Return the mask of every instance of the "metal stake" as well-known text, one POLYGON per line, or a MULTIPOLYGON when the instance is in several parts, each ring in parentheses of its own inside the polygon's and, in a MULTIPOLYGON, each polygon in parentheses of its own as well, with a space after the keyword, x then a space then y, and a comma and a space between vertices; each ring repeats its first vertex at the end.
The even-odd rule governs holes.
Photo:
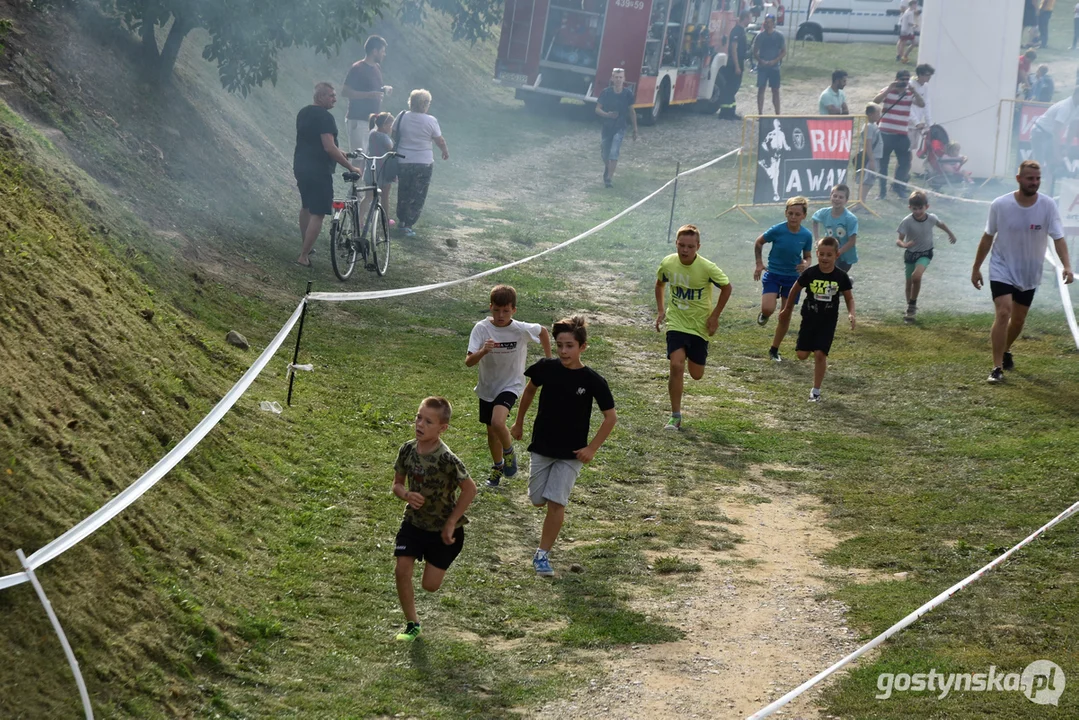
POLYGON ((675 205, 677 196, 678 180, 680 173, 680 160, 676 165, 676 173, 674 177, 674 181, 672 199, 668 232, 668 236, 667 240, 668 244, 672 242, 673 221, 675 210, 675 205))
MULTIPOLYGON (((291 364, 294 366, 297 362, 308 303, 306 297, 311 291, 312 285, 312 281, 308 281, 306 290, 304 303, 299 321, 295 346, 291 364)), ((291 408, 291 401, 293 393, 293 386, 296 373, 294 368, 290 366, 289 379, 289 383, 287 397, 287 405, 291 408)))

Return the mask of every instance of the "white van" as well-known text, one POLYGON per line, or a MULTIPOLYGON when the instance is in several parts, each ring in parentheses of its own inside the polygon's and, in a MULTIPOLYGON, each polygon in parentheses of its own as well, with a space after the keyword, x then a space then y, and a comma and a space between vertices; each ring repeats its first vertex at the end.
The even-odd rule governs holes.
POLYGON ((808 19, 799 25, 796 37, 800 40, 834 42, 870 42, 897 43, 899 31, 900 5, 905 4, 904 0, 815 0, 812 4, 808 19))

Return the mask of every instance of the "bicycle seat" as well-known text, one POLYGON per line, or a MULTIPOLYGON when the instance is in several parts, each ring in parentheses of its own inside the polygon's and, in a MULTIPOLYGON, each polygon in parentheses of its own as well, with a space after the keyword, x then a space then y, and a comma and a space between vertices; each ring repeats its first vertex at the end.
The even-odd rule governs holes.
POLYGON ((346 172, 342 174, 343 179, 348 182, 358 182, 360 179, 360 173, 346 172))

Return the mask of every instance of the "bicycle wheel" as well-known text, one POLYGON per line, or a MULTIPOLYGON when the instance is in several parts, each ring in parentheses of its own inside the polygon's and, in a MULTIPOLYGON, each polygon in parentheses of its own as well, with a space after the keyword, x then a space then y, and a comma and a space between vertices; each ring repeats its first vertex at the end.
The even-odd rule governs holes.
POLYGON ((357 254, 353 213, 347 208, 334 218, 330 229, 331 261, 335 275, 342 281, 346 281, 351 275, 355 266, 357 254))
POLYGON ((380 203, 375 208, 372 218, 371 240, 372 262, 376 271, 379 276, 384 275, 388 268, 390 249, 390 239, 387 228, 387 223, 383 208, 380 203))

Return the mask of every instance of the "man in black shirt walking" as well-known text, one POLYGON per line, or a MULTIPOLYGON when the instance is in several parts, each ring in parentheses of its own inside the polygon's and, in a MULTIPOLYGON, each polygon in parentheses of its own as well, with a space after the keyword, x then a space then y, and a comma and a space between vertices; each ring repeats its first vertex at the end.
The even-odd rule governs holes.
POLYGON ((736 95, 741 86, 748 52, 747 36, 745 29, 751 18, 750 10, 743 10, 739 15, 739 20, 730 33, 728 44, 728 58, 727 63, 721 70, 721 77, 723 82, 718 115, 719 119, 732 120, 740 119, 736 112, 736 95))
POLYGON ((601 157, 605 165, 604 174, 604 187, 612 188, 612 182, 627 124, 632 123, 634 142, 637 138, 637 127, 636 112, 633 108, 635 96, 633 91, 625 87, 625 72, 623 68, 613 68, 611 78, 611 85, 603 90, 597 99, 596 114, 604 119, 601 134, 601 157))
POLYGON ((336 103, 336 92, 330 83, 322 82, 315 85, 313 104, 300 109, 296 121, 296 144, 294 154, 294 174, 301 197, 302 207, 299 217, 302 244, 301 252, 295 263, 310 267, 309 255, 320 233, 324 216, 332 213, 334 168, 336 163, 352 172, 361 172, 352 166, 337 145, 338 130, 335 119, 329 111, 336 103))

